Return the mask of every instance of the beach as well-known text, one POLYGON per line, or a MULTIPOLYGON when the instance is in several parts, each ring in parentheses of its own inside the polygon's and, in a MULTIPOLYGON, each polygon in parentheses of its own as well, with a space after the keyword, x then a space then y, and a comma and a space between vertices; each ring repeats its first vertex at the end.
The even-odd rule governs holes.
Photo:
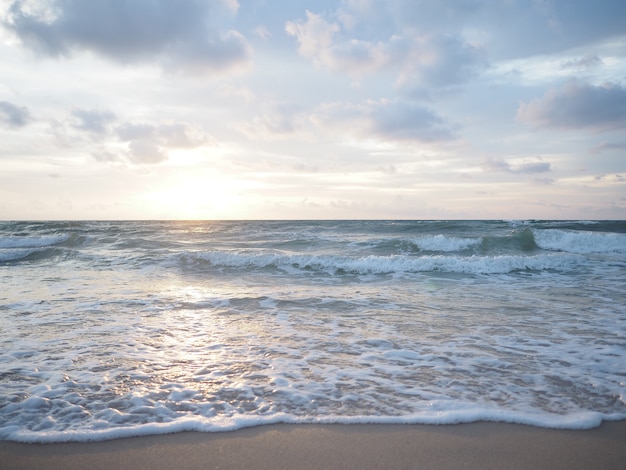
POLYGON ((626 459, 626 421, 605 422, 599 427, 588 430, 559 430, 504 423, 482 422, 454 425, 268 425, 227 432, 205 433, 190 432, 83 443, 29 444, 0 441, 0 460, 2 468, 9 469, 118 469, 130 468, 134 470, 151 469, 295 469, 336 468, 340 469, 415 468, 455 469, 462 468, 499 469, 510 468, 557 469, 622 468, 626 459))
POLYGON ((626 223, 582 221, 262 221, 184 222, 158 221, 28 222, 4 222, 0 243, 0 423, 0 468, 324 468, 504 467, 541 468, 611 468, 626 461, 625 453, 626 387, 623 372, 626 361, 626 223))

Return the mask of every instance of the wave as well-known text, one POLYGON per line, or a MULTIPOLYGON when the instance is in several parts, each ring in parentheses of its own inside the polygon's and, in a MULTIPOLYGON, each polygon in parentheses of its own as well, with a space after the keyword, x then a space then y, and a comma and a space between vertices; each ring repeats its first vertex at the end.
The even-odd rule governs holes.
POLYGON ((22 236, 10 236, 0 237, 0 263, 6 262, 29 261, 37 261, 55 257, 62 253, 63 250, 56 247, 70 245, 76 242, 76 236, 68 234, 60 235, 22 236))
POLYGON ((555 229, 548 229, 542 230, 534 229, 533 233, 537 246, 545 250, 560 251, 579 254, 626 253, 626 234, 618 233, 608 233, 585 231, 571 231, 555 229))
POLYGON ((437 235, 423 237, 413 240, 413 242, 421 251, 431 251, 448 252, 461 251, 478 246, 482 243, 482 238, 464 238, 444 236, 442 233, 437 235))
POLYGON ((394 416, 371 416, 367 415, 347 416, 338 415, 316 416, 304 416, 285 413, 276 413, 263 416, 250 414, 213 419, 201 415, 201 410, 192 417, 173 418, 164 411, 154 410, 155 418, 154 422, 122 426, 100 424, 100 429, 62 430, 49 429, 44 432, 20 429, 16 426, 0 429, 0 436, 3 440, 33 444, 44 444, 74 442, 95 442, 134 437, 159 435, 183 432, 199 432, 203 433, 226 432, 272 424, 322 424, 327 425, 336 424, 353 425, 357 424, 410 425, 449 425, 487 421, 492 422, 520 424, 542 428, 574 430, 584 430, 596 428, 606 421, 619 421, 625 419, 626 414, 612 414, 586 411, 556 416, 548 413, 537 413, 493 408, 485 406, 468 405, 463 403, 443 404, 449 409, 443 410, 436 409, 442 403, 432 402, 433 411, 394 416))
POLYGON ((65 235, 20 237, 16 236, 0 237, 0 249, 23 248, 41 248, 59 244, 67 241, 71 236, 67 234, 63 234, 65 235))
POLYGON ((67 255, 67 250, 65 250, 53 247, 40 247, 42 248, 18 249, 0 249, 0 263, 8 263, 22 261, 43 261, 51 259, 57 259, 66 255, 67 255))
POLYGON ((0 249, 0 263, 3 262, 19 261, 27 257, 38 250, 31 249, 14 249, 8 250, 4 249, 0 249))
POLYGON ((530 256, 512 255, 490 256, 471 256, 467 257, 435 255, 425 256, 411 256, 397 255, 383 256, 349 257, 329 255, 291 255, 271 253, 214 252, 192 252, 179 255, 183 267, 201 271, 206 268, 241 268, 262 269, 273 268, 288 272, 323 272, 331 275, 344 274, 384 274, 429 272, 433 271, 474 274, 504 274, 519 271, 569 270, 580 263, 580 257, 574 255, 556 254, 545 254, 530 256))

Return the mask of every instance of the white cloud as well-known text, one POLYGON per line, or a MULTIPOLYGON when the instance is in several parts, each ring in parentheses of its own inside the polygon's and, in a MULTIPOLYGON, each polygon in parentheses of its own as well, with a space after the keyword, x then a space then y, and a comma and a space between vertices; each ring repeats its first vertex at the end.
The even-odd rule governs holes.
POLYGON ((441 87, 463 83, 486 67, 487 63, 482 49, 463 40, 460 36, 451 34, 423 34, 408 30, 392 35, 385 40, 373 41, 347 37, 340 24, 327 22, 322 15, 306 11, 306 18, 286 23, 286 32, 298 40, 300 54, 314 62, 317 66, 340 72, 356 75, 386 70, 390 68, 398 74, 398 84, 403 91, 413 94, 415 89, 423 87, 441 87))
POLYGON ((128 158, 130 162, 138 164, 156 164, 165 161, 168 157, 164 150, 153 142, 144 140, 133 140, 128 145, 129 152, 128 154, 128 158))
POLYGON ((255 116, 252 120, 239 125, 238 129, 250 138, 260 138, 264 140, 280 140, 299 137, 300 139, 306 134, 309 121, 308 116, 302 108, 295 105, 279 104, 273 106, 270 112, 255 116))
POLYGON ((300 54, 304 57, 313 61, 317 66, 340 72, 356 75, 374 72, 384 67, 400 62, 406 55, 410 47, 410 43, 396 34, 382 41, 372 41, 346 37, 340 24, 328 22, 322 15, 306 11, 306 19, 287 22, 285 29, 288 34, 295 37, 298 41, 300 54))
POLYGON ((268 29, 268 28, 262 25, 260 26, 259 26, 254 29, 254 33, 261 39, 265 40, 270 38, 271 36, 272 38, 272 34, 268 29))
POLYGON ((101 162, 141 164, 156 164, 168 160, 168 151, 175 149, 193 149, 206 146, 216 146, 218 142, 198 125, 182 121, 172 121, 157 123, 126 121, 121 121, 110 110, 77 108, 71 111, 71 119, 64 121, 52 121, 52 130, 58 141, 63 147, 79 150, 89 146, 94 141, 98 145, 89 152, 94 159, 101 162))
POLYGON ((215 139, 196 126, 188 123, 177 122, 153 125, 146 123, 125 122, 114 128, 119 142, 127 144, 128 152, 117 153, 109 151, 93 154, 96 159, 102 161, 127 161, 138 164, 154 164, 163 162, 168 159, 168 149, 192 149, 204 146, 217 146, 215 139))
MULTIPOLYGON (((626 175, 624 155, 626 46, 625 3, 613 0, 584 1, 486 0, 322 0, 318 2, 209 0, 0 0, 0 140, 0 203, 15 217, 146 217, 148 205, 170 205, 172 212, 155 211, 150 214, 175 214, 188 191, 190 200, 215 199, 223 217, 299 217, 354 216, 353 210, 363 217, 416 217, 420 201, 436 201, 427 216, 502 217, 590 216, 582 207, 592 204, 614 218, 625 216, 624 183, 612 175, 626 175), (14 201, 33 198, 45 204, 62 190, 70 190, 79 212, 27 212, 14 201), (112 206, 103 213, 84 208, 87 200, 99 203, 123 186, 124 211, 112 206), (570 205, 570 212, 547 212, 545 201, 570 205), (159 200, 145 194, 170 184, 159 200), (331 212, 331 201, 347 203, 341 211, 331 212), (215 192, 216 184, 246 191, 215 192), (60 175, 55 187, 50 184, 52 174, 60 175), (584 189, 594 183, 595 195, 584 189), (272 206, 291 209, 274 212, 272 206)), ((199 211, 195 216, 214 217, 216 213, 199 211)))

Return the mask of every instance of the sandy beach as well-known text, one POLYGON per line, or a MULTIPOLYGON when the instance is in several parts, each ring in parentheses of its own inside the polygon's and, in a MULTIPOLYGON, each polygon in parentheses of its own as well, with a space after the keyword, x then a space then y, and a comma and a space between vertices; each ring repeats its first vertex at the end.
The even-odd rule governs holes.
POLYGON ((484 422, 458 425, 433 426, 417 425, 270 425, 223 433, 183 433, 87 443, 25 444, 4 441, 0 442, 0 467, 4 469, 127 469, 294 469, 335 468, 339 469, 412 468, 455 469, 461 468, 500 469, 532 468, 537 469, 587 469, 591 468, 614 469, 623 468, 626 460, 626 421, 603 423, 600 427, 585 431, 547 429, 520 425, 484 422))

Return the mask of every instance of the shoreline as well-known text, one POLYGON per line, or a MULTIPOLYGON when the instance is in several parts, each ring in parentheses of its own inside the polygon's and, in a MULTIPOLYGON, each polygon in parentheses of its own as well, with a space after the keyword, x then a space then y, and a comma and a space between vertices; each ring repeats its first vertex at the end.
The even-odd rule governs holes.
POLYGON ((20 470, 42 468, 51 470, 106 469, 205 469, 209 468, 230 469, 303 469, 326 468, 348 469, 401 468, 482 468, 585 469, 589 468, 622 469, 626 458, 626 420, 603 422, 599 427, 586 430, 550 429, 517 424, 486 422, 446 425, 360 424, 272 424, 225 432, 188 432, 117 439, 104 441, 43 444, 28 444, 0 440, 0 466, 4 469, 20 470))

